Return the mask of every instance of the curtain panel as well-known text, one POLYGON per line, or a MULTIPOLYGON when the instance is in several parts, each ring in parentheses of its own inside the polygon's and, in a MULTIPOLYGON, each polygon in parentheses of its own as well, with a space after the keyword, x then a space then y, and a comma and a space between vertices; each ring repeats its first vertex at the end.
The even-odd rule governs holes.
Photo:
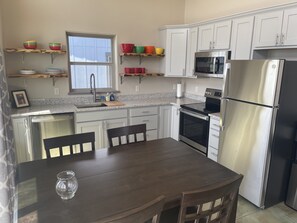
POLYGON ((10 110, 9 93, 6 78, 4 66, 4 58, 3 51, 0 47, 0 112, 0 223, 10 223, 14 221, 14 215, 13 211, 18 211, 14 209, 15 202, 15 184, 14 180, 15 174, 15 153, 13 135, 12 125, 10 115, 10 110))

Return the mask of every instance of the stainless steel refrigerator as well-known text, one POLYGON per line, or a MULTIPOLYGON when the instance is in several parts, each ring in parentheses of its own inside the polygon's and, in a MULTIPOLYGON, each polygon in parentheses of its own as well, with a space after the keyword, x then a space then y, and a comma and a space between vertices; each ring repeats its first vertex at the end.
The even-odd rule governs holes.
POLYGON ((244 178, 240 188, 239 194, 254 204, 259 207, 269 207, 281 201, 285 200, 289 176, 297 118, 297 62, 281 60, 230 60, 226 65, 226 71, 222 96, 221 115, 221 132, 218 158, 218 162, 236 172, 243 174, 244 178))

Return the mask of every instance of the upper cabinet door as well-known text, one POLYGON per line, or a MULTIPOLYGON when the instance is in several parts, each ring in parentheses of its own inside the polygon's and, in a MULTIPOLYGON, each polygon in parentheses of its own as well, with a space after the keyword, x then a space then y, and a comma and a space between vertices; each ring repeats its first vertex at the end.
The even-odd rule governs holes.
POLYGON ((297 45, 297 8, 292 8, 294 9, 289 9, 284 11, 283 22, 281 38, 281 44, 284 45, 297 45))
POLYGON ((228 21, 217 23, 214 24, 214 31, 213 42, 213 46, 212 44, 213 49, 219 49, 217 50, 225 49, 229 49, 230 47, 230 43, 231 29, 232 23, 230 19, 229 21, 228 21))
POLYGON ((251 53, 252 38, 253 34, 254 17, 252 15, 251 17, 247 17, 233 20, 232 28, 231 43, 231 58, 234 59, 239 59, 243 60, 246 59, 250 59, 251 53))
POLYGON ((167 29, 166 42, 166 50, 165 48, 166 56, 166 62, 165 75, 168 76, 185 76, 186 61, 187 49, 187 35, 188 29, 169 29, 168 31, 167 29))
POLYGON ((214 25, 212 24, 210 25, 204 25, 199 27, 198 44, 198 51, 200 51, 211 50, 212 48, 213 37, 214 31, 214 25))
POLYGON ((198 33, 198 27, 194 27, 196 28, 190 28, 189 31, 188 38, 187 55, 186 75, 188 77, 192 77, 194 73, 194 66, 195 56, 195 52, 197 52, 198 33))
POLYGON ((281 44, 281 31, 282 25, 283 11, 278 11, 274 12, 257 15, 255 20, 254 37, 254 47, 262 47, 277 46, 281 44))

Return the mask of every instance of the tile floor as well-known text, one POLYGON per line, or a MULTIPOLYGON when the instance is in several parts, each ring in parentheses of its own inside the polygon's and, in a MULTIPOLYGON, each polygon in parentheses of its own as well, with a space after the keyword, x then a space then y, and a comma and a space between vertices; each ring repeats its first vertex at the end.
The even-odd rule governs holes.
POLYGON ((237 212, 237 218, 236 223, 297 223, 297 211, 294 210, 290 208, 283 203, 280 203, 272 207, 263 210, 258 208, 243 198, 239 197, 238 207, 237 212))

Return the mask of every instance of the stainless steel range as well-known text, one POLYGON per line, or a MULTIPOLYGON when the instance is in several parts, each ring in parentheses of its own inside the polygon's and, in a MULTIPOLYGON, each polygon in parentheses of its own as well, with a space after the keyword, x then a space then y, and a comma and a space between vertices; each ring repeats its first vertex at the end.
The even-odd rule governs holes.
POLYGON ((221 90, 215 89, 207 88, 205 93, 206 101, 202 103, 197 103, 191 104, 181 105, 180 114, 180 124, 179 139, 205 155, 207 154, 208 143, 209 129, 209 114, 214 113, 220 112, 220 106, 221 90))

